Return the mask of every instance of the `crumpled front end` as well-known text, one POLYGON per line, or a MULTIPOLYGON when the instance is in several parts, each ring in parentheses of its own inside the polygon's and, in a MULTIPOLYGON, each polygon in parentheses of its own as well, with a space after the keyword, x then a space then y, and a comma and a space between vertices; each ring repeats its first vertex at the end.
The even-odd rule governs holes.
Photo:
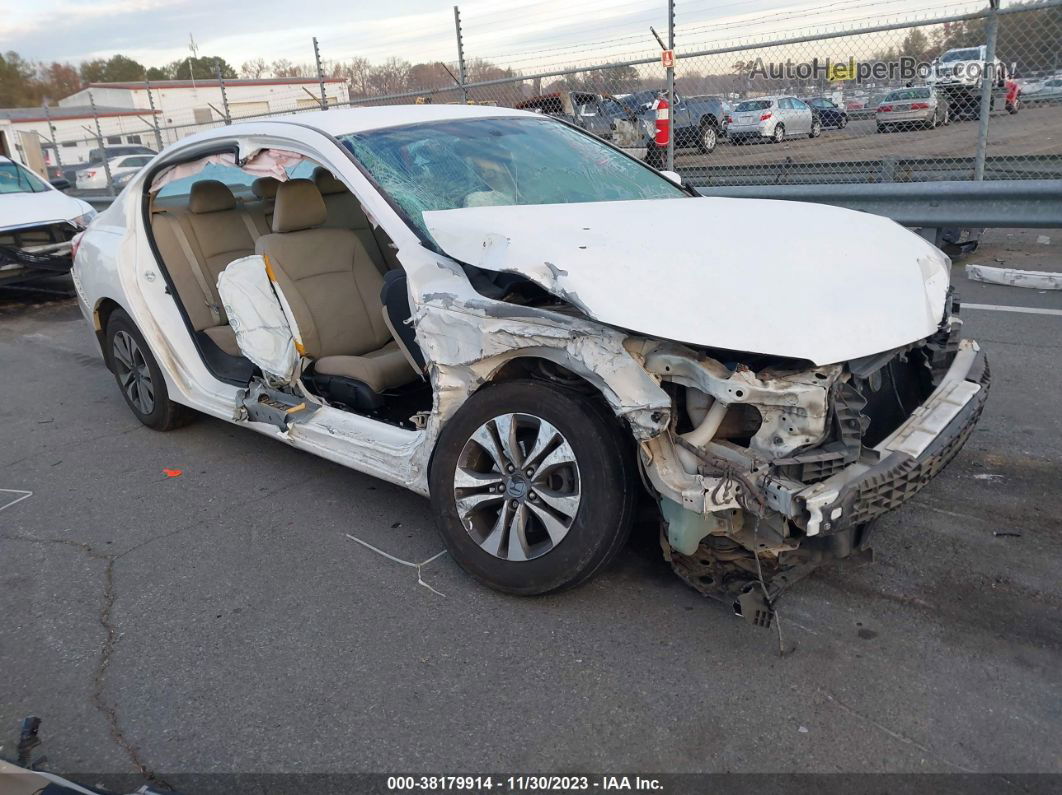
POLYGON ((628 341, 628 345, 674 399, 670 430, 640 444, 643 473, 659 495, 662 518, 661 546, 678 574, 703 593, 732 603, 741 614, 770 617, 770 603, 781 590, 828 558, 844 557, 867 548, 872 521, 914 496, 958 453, 977 421, 987 396, 989 381, 986 360, 975 341, 959 339, 960 320, 951 313, 933 336, 902 348, 843 363, 816 367, 807 362, 693 349, 670 342, 628 341))
POLYGON ((38 279, 65 274, 71 270, 71 240, 81 228, 70 222, 57 221, 0 230, 0 285, 8 286, 19 285, 38 279))

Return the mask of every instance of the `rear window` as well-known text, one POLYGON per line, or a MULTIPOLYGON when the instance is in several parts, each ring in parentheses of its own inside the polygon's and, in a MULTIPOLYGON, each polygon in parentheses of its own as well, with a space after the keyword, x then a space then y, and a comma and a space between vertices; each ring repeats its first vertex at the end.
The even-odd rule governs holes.
POLYGON ((770 100, 753 100, 739 103, 735 108, 735 112, 742 112, 759 111, 769 109, 772 104, 770 100))
POLYGON ((199 173, 169 182, 160 189, 157 194, 158 198, 164 198, 186 196, 190 193, 193 184, 203 180, 217 180, 227 185, 236 196, 252 197, 250 186, 257 177, 246 172, 235 166, 228 166, 209 162, 199 173))
POLYGON ((931 93, 929 88, 911 88, 892 92, 884 97, 883 102, 888 102, 917 99, 930 99, 931 93))

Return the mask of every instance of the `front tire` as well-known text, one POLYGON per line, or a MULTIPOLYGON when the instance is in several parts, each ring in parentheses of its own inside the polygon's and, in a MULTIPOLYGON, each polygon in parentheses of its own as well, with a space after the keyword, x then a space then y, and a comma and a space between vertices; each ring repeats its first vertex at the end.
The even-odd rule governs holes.
POLYGON ((822 131, 822 127, 821 122, 817 119, 813 119, 811 127, 809 134, 809 138, 813 139, 819 137, 822 131))
POLYGON ((581 394, 537 381, 522 380, 493 385, 473 395, 441 431, 429 476, 432 505, 443 541, 456 562, 473 577, 496 590, 519 595, 538 595, 581 585, 606 566, 621 550, 629 535, 637 487, 632 448, 614 416, 603 406, 581 394))
POLYGON ((105 338, 107 360, 127 405, 140 422, 154 430, 167 431, 183 426, 195 417, 192 410, 169 399, 164 377, 142 335, 126 312, 117 308, 108 319, 105 338))

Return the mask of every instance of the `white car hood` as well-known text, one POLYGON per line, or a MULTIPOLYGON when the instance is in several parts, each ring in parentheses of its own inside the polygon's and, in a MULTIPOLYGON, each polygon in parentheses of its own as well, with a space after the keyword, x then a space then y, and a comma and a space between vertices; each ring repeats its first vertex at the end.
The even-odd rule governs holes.
POLYGON ((443 251, 457 260, 491 271, 519 273, 578 307, 595 320, 651 336, 705 346, 806 359, 818 365, 836 363, 900 347, 934 334, 944 314, 951 261, 933 245, 886 218, 830 206, 785 201, 702 197, 685 199, 464 208, 423 213, 428 230, 443 251))
POLYGON ((4 229, 71 220, 91 210, 91 206, 81 200, 68 196, 57 190, 47 190, 36 193, 0 193, 0 229, 4 229))

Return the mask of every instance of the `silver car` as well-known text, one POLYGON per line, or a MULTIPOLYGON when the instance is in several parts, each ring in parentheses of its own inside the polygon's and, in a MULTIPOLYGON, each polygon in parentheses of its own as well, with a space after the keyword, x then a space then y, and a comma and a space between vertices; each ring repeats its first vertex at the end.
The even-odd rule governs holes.
POLYGON ((935 89, 929 85, 896 90, 886 95, 880 102, 875 113, 878 133, 883 133, 895 128, 910 129, 917 125, 932 129, 942 124, 946 125, 950 122, 948 102, 942 100, 935 89))
POLYGON ((821 132, 821 121, 808 104, 795 97, 782 96, 778 97, 764 97, 740 102, 728 117, 727 136, 731 143, 741 143, 753 140, 769 140, 778 144, 788 136, 805 135, 815 139, 821 132))

